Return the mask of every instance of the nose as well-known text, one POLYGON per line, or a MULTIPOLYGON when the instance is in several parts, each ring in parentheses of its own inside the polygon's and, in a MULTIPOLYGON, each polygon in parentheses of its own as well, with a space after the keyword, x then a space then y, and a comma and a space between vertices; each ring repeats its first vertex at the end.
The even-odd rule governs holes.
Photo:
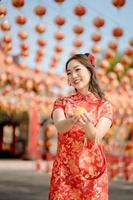
POLYGON ((72 78, 77 78, 78 76, 76 72, 73 72, 72 74, 72 78))

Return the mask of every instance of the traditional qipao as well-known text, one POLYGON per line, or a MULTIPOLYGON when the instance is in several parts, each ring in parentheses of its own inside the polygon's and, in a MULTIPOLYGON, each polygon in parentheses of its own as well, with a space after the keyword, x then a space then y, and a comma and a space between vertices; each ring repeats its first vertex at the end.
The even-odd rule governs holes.
MULTIPOLYGON (((57 154, 54 162, 51 180, 50 187, 49 200, 108 200, 108 180, 107 169, 99 178, 92 180, 87 180, 81 175, 78 164, 80 152, 81 152, 84 144, 84 137, 85 133, 82 127, 78 125, 74 125, 71 130, 62 134, 58 133, 58 137, 57 154)), ((101 99, 90 91, 86 96, 79 92, 76 92, 67 97, 60 97, 54 102, 53 111, 58 108, 62 108, 64 112, 66 119, 74 114, 74 110, 77 106, 81 106, 85 108, 87 112, 91 113, 91 117, 92 123, 96 126, 100 118, 103 117, 109 118, 112 122, 113 118, 113 109, 112 105, 109 101, 105 99, 101 99)), ((93 141, 88 140, 91 146, 93 141)))

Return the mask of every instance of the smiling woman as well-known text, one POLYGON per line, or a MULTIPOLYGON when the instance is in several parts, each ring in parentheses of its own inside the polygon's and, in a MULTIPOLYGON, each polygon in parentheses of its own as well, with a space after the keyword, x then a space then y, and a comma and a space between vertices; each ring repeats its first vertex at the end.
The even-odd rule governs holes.
POLYGON ((58 131, 58 145, 56 158, 54 163, 53 168, 50 187, 49 200, 61 200, 65 199, 74 200, 84 200, 82 199, 90 200, 93 196, 93 200, 108 200, 108 179, 105 159, 101 171, 99 176, 96 176, 96 169, 101 166, 100 157, 106 159, 105 158, 102 147, 102 139, 109 129, 112 123, 113 117, 113 109, 111 103, 106 100, 103 93, 99 87, 95 72, 95 66, 94 59, 93 55, 87 54, 76 54, 67 61, 66 66, 66 70, 68 78, 68 84, 74 87, 75 91, 72 95, 65 97, 59 97, 55 102, 53 108, 52 117, 55 125, 58 131), (93 156, 96 152, 100 152, 99 156, 93 164, 94 167, 92 167, 92 163, 88 164, 88 160, 92 160, 95 158, 91 156, 93 156), (81 163, 86 162, 87 160, 87 165, 83 165, 86 169, 82 171, 81 168, 81 163), (96 137, 99 142, 99 146, 94 149, 95 145, 96 137), (84 148, 86 148, 86 152, 90 152, 84 155, 84 148), (87 173, 82 173, 83 171, 91 174, 84 175, 87 173), (97 167, 96 163, 100 162, 97 167), (85 155, 93 155, 88 157, 85 155), (83 157, 85 160, 81 160, 83 157), (91 150, 93 152, 90 154, 91 150))

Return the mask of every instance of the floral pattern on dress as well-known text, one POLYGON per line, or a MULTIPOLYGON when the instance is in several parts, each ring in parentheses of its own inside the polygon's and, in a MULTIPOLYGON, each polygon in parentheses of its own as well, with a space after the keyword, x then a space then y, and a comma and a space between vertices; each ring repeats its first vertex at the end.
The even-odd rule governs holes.
MULTIPOLYGON (((84 130, 79 126, 75 125, 71 130, 62 134, 58 134, 58 138, 57 153, 53 166, 51 181, 50 185, 49 200, 108 200, 108 181, 107 170, 98 178, 94 180, 88 180, 84 178, 81 174, 78 166, 79 156, 84 144, 84 130)), ((66 117, 67 118, 73 115, 74 110, 76 106, 84 106, 88 112, 92 111, 92 122, 95 127, 100 117, 108 117, 112 122, 113 118, 113 109, 112 104, 108 101, 104 99, 101 100, 99 97, 90 92, 86 95, 81 94, 79 91, 67 97, 59 97, 54 103, 53 111, 58 108, 62 108, 66 117)), ((92 144, 92 141, 88 140, 88 144, 92 144)))

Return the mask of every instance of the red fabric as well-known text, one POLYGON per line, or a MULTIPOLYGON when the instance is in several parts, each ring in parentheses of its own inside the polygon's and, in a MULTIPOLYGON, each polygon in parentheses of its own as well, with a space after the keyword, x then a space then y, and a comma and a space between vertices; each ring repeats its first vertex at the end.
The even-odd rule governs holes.
MULTIPOLYGON (((108 182, 107 169, 98 179, 92 180, 88 180, 83 177, 80 172, 78 165, 79 160, 79 156, 82 150, 84 142, 84 129, 79 126, 74 126, 70 131, 63 134, 58 134, 58 145, 56 158, 54 162, 52 174, 50 187, 49 200, 89 200, 108 200, 108 182)), ((112 120, 113 118, 113 110, 111 104, 105 100, 102 100, 90 92, 88 95, 84 95, 78 92, 68 97, 60 97, 55 101, 53 111, 58 108, 63 108, 66 118, 72 115, 76 106, 79 105, 84 105, 88 111, 92 110, 92 124, 96 125, 100 117, 105 115, 105 116, 112 120)))

